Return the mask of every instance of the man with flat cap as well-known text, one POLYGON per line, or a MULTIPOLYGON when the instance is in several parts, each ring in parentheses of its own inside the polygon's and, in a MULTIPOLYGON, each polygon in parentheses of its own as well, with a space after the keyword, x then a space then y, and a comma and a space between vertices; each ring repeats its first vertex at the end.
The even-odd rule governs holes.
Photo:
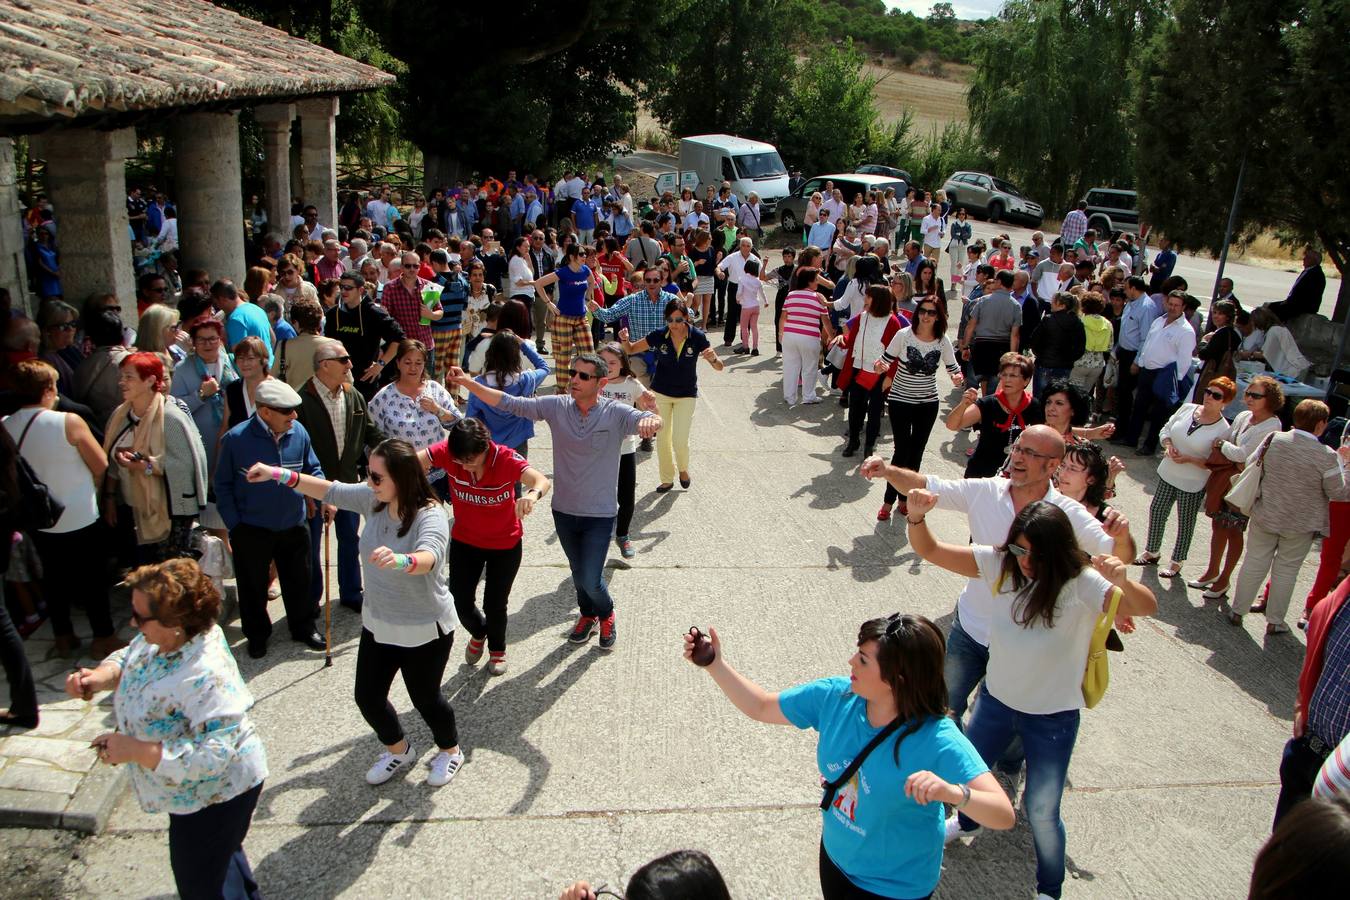
POLYGON ((294 421, 303 402, 299 394, 284 381, 268 378, 257 387, 254 414, 222 436, 214 482, 217 508, 228 529, 233 552, 241 623, 251 658, 263 657, 273 628, 266 606, 270 564, 275 561, 291 638, 315 650, 324 650, 324 641, 315 628, 317 606, 311 593, 311 561, 305 499, 286 484, 294 473, 325 477, 304 427, 294 421), (284 477, 280 481, 261 485, 248 485, 244 473, 257 461, 276 467, 284 477))

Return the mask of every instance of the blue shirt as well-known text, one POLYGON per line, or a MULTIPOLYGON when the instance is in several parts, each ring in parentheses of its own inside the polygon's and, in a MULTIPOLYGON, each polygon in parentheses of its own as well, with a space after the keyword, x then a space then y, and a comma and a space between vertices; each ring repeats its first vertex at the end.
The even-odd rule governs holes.
MULTIPOLYGON (((947 716, 930 719, 903 739, 896 764, 896 736, 889 737, 868 756, 851 781, 839 789, 830 808, 822 812, 824 848, 835 865, 858 887, 888 897, 924 897, 935 890, 941 874, 945 814, 942 802, 931 802, 922 807, 904 794, 905 779, 917 771, 929 770, 951 784, 964 784, 989 770, 978 754, 947 716)), ((790 688, 778 696, 782 714, 796 727, 818 731, 817 762, 821 777, 832 782, 880 730, 867 721, 866 702, 851 691, 848 679, 834 676, 790 688)))
POLYGON ((271 429, 255 414, 228 431, 221 439, 214 478, 217 508, 227 528, 232 530, 242 524, 278 531, 303 525, 306 519, 304 497, 297 492, 276 482, 249 484, 243 473, 257 461, 322 478, 323 473, 306 430, 297 420, 279 439, 274 439, 271 429))
POLYGON ((580 200, 573 204, 571 211, 574 217, 577 230, 593 230, 596 223, 598 210, 594 200, 580 200))
POLYGON ((1150 290, 1159 290, 1163 281, 1170 277, 1174 269, 1177 259, 1176 253, 1170 249, 1162 251, 1155 255, 1153 264, 1158 270, 1153 274, 1150 284, 1150 290))
POLYGON ((651 332, 644 338, 656 357, 656 369, 652 376, 651 388, 654 392, 670 397, 684 398, 697 396, 697 368, 700 354, 711 345, 703 331, 691 326, 683 343, 677 346, 666 325, 651 332))
POLYGON ((280 319, 274 327, 276 339, 279 341, 284 341, 293 339, 297 337, 297 333, 291 325, 283 319, 280 319))
POLYGON ((650 299, 645 289, 624 297, 611 306, 593 310, 591 314, 594 318, 606 323, 612 322, 623 316, 628 316, 631 337, 644 336, 665 327, 665 307, 669 301, 679 299, 677 294, 662 291, 659 300, 654 302, 650 299))
POLYGON ((578 271, 573 271, 569 265, 564 264, 555 270, 559 285, 557 305, 562 315, 572 317, 584 317, 587 309, 586 299, 589 287, 591 273, 589 268, 583 264, 578 271))
POLYGON ((1122 312, 1118 343, 1119 348, 1135 352, 1139 351, 1148 333, 1149 327, 1157 316, 1158 310, 1152 300, 1145 294, 1135 300, 1127 303, 1122 312))
POLYGON ((820 248, 828 252, 833 242, 836 229, 832 222, 818 220, 815 224, 811 225, 807 234, 807 244, 820 248))
POLYGON ((463 323, 463 312, 467 304, 469 287, 467 279, 464 275, 451 272, 437 274, 434 281, 442 287, 440 297, 441 307, 444 313, 441 319, 432 321, 431 326, 433 332, 442 331, 458 331, 463 323))
MULTIPOLYGON (((475 395, 471 394, 463 415, 480 419, 488 428, 494 442, 513 449, 535 436, 533 420, 503 412, 483 402, 475 395)), ((550 371, 549 364, 526 342, 521 342, 520 348, 523 355, 529 359, 534 369, 522 371, 516 379, 507 385, 503 386, 487 379, 486 375, 478 376, 476 381, 515 397, 532 397, 550 371)))
POLYGON ((231 350, 231 360, 233 360, 232 348, 246 337, 251 336, 259 337, 264 343, 268 351, 267 364, 269 370, 273 362, 272 329, 270 321, 265 311, 257 305, 247 301, 239 303, 233 312, 225 320, 226 347, 231 350))

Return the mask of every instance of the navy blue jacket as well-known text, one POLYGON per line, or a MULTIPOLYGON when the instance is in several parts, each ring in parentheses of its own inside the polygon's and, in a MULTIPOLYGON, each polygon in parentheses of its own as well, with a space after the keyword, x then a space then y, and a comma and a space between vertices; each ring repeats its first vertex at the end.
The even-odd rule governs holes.
POLYGON ((225 433, 220 443, 214 480, 217 509, 229 530, 243 524, 278 531, 301 526, 307 521, 304 497, 297 492, 276 482, 249 484, 243 473, 257 461, 322 478, 324 474, 312 447, 309 434, 297 420, 279 440, 275 440, 269 427, 255 414, 225 433))

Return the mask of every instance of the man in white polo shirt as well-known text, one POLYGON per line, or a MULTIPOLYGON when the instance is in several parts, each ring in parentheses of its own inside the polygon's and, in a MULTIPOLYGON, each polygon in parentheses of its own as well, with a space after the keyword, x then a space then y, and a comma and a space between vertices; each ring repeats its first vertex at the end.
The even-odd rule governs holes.
MULTIPOLYGON (((1066 511, 1081 549, 1090 554, 1109 554, 1125 560, 1133 560, 1135 550, 1126 519, 1113 508, 1100 523, 1080 503, 1060 493, 1050 481, 1066 450, 1062 436, 1046 425, 1032 425, 1009 448, 1011 462, 1008 477, 947 480, 894 466, 875 456, 866 459, 859 472, 867 479, 882 477, 903 494, 920 487, 938 495, 938 508, 967 512, 973 543, 996 546, 1005 544, 1014 518, 1027 504, 1044 499, 1066 511)), ((971 693, 985 674, 989 655, 989 639, 994 600, 987 584, 980 578, 971 578, 958 598, 956 615, 948 639, 945 672, 951 714, 959 726, 971 693)))

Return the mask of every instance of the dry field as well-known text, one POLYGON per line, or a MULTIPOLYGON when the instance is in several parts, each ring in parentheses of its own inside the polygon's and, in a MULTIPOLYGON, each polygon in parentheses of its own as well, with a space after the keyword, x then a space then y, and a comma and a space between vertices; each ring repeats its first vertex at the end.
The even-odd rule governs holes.
POLYGON ((878 80, 874 90, 879 112, 883 121, 889 123, 899 118, 906 108, 913 112, 916 134, 926 136, 935 129, 940 132, 947 123, 953 121, 964 122, 967 117, 965 93, 970 70, 966 67, 949 65, 944 66, 944 77, 933 77, 916 72, 883 65, 868 64, 865 70, 868 75, 878 80))

